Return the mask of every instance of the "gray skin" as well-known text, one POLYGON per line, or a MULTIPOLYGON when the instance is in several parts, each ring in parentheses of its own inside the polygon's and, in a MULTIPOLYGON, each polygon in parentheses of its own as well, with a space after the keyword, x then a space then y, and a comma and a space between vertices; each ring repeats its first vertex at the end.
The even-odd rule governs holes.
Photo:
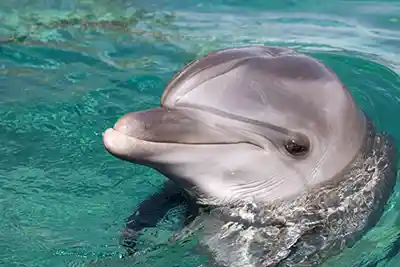
MULTIPOLYGON (((299 198, 307 208, 312 201, 309 196, 324 188, 343 188, 350 176, 350 170, 356 166, 360 169, 364 168, 362 163, 376 146, 377 141, 373 128, 366 116, 355 103, 351 95, 335 74, 316 59, 285 48, 252 46, 216 51, 187 65, 167 84, 161 99, 161 106, 142 111, 129 113, 120 118, 114 126, 104 132, 103 141, 105 148, 113 155, 121 159, 153 168, 173 182, 166 183, 163 192, 156 196, 163 202, 170 195, 176 195, 175 188, 183 189, 190 199, 199 204, 232 209, 250 203, 265 207, 272 207, 278 203, 289 203, 279 207, 299 206, 299 198)), ((389 154, 391 143, 384 138, 384 150, 391 175, 381 175, 383 181, 375 184, 385 191, 381 197, 378 205, 380 211, 390 195, 394 182, 392 158, 389 154)), ((156 206, 151 198, 143 203, 135 218, 149 210, 156 206)), ((273 261, 263 261, 262 266, 274 266, 289 256, 279 257, 277 252, 273 261)), ((381 214, 371 211, 365 218, 381 214)), ((132 231, 140 231, 144 226, 134 227, 132 231)), ((373 178, 365 176, 364 185, 373 178)), ((233 261, 224 265, 234 266, 233 261)), ((213 247, 227 245, 218 243, 213 247)), ((208 242, 208 247, 214 246, 208 242)))

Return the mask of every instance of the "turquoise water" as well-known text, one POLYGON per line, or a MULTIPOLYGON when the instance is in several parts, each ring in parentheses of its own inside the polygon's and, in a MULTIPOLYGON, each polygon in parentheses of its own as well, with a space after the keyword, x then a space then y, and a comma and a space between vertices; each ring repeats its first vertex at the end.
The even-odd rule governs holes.
MULTIPOLYGON (((391 133, 400 144, 400 1, 302 1, 236 1, 125 1, 31 0, 19 1, 3 0, 0 4, 0 237, 0 266, 8 267, 109 266, 198 266, 206 260, 192 252, 195 241, 183 244, 165 244, 174 222, 168 219, 145 238, 143 247, 152 248, 133 259, 118 259, 124 251, 119 245, 120 232, 126 218, 138 203, 160 187, 163 177, 152 170, 117 160, 105 152, 101 140, 101 133, 125 113, 158 105, 163 88, 170 78, 186 62, 214 49, 251 44, 260 44, 289 46, 319 58, 336 72, 353 94, 359 104, 372 118, 379 129, 391 133)), ((384 215, 378 225, 353 247, 325 264, 329 266, 400 266, 400 256, 390 251, 392 245, 400 236, 400 183, 398 183, 384 215)))

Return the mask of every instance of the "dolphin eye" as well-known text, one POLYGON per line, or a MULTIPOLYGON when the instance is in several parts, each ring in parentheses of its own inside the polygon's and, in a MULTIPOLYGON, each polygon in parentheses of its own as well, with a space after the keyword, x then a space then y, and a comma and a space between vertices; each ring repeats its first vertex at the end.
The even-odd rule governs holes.
POLYGON ((291 156, 298 157, 305 156, 309 151, 309 146, 298 144, 293 140, 287 140, 289 141, 285 142, 284 146, 286 150, 291 156))

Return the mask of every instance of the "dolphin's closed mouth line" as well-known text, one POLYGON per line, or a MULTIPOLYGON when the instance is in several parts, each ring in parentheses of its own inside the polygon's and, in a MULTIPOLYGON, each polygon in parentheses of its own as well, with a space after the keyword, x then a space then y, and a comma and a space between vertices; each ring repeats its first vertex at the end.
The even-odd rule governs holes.
MULTIPOLYGON (((255 146, 259 147, 259 146, 253 143, 245 141, 231 142, 212 142, 206 143, 198 142, 194 143, 186 142, 163 141, 152 141, 138 138, 134 136, 129 135, 123 132, 117 130, 113 128, 110 128, 105 131, 110 130, 111 130, 119 133, 123 135, 132 139, 138 140, 142 142, 158 144, 167 144, 186 145, 200 145, 198 146, 205 145, 222 145, 241 144, 246 144, 255 146)), ((103 132, 103 137, 105 133, 106 132, 103 132)))

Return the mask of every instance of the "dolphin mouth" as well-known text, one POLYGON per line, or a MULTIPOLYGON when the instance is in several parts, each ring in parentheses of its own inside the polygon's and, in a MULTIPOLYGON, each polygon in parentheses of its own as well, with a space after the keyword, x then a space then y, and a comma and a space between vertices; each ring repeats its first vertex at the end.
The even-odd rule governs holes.
POLYGON ((106 129, 103 133, 103 144, 106 150, 113 155, 121 159, 132 161, 143 161, 156 155, 161 155, 169 151, 182 149, 184 147, 189 149, 194 147, 212 145, 223 145, 243 143, 248 143, 240 138, 216 128, 210 127, 200 120, 187 116, 184 112, 177 110, 167 110, 163 108, 152 109, 128 113, 121 117, 112 128, 106 129))
POLYGON ((213 141, 209 142, 194 143, 186 142, 158 141, 151 141, 140 139, 120 131, 120 130, 113 128, 108 128, 103 133, 102 140, 106 151, 115 157, 125 161, 156 167, 158 161, 164 161, 168 155, 175 153, 192 153, 198 149, 230 145, 248 144, 254 146, 254 145, 244 141, 218 142, 213 141))
MULTIPOLYGON (((160 108, 151 109, 128 113, 123 116, 117 121, 112 129, 113 130, 139 141, 150 143, 163 143, 186 144, 226 144, 242 142, 239 137, 235 137, 218 127, 211 127, 200 119, 187 115, 184 111, 160 108)), ((106 131, 111 131, 111 128, 106 131)))

